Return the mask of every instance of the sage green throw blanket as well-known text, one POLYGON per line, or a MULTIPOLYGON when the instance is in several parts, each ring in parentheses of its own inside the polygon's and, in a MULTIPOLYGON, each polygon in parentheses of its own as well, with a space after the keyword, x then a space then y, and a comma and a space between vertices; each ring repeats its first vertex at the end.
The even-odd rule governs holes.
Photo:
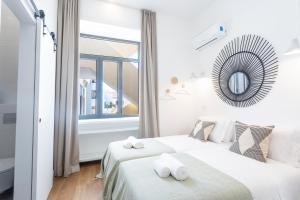
POLYGON ((121 163, 119 169, 118 179, 115 183, 112 198, 114 200, 252 200, 252 196, 249 190, 241 183, 229 176, 223 173, 201 161, 194 158, 186 154, 181 153, 179 154, 173 154, 176 158, 188 167, 190 178, 184 181, 176 181, 173 177, 163 178, 158 177, 153 169, 153 161, 159 157, 151 157, 134 160, 121 163))
POLYGON ((104 200, 108 200, 112 199, 111 195, 113 191, 115 186, 115 182, 117 181, 118 177, 118 172, 120 163, 127 161, 146 157, 155 156, 159 155, 163 153, 174 153, 175 151, 170 147, 161 143, 154 139, 141 139, 144 144, 144 148, 140 149, 127 149, 123 147, 123 141, 114 142, 110 143, 102 160, 101 165, 101 171, 97 178, 104 178, 104 189, 103 196, 104 200))

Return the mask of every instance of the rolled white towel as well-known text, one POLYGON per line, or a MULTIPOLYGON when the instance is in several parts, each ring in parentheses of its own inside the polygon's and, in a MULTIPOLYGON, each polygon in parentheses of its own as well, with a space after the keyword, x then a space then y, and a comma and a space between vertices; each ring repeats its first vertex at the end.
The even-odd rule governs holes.
POLYGON ((162 159, 157 159, 159 160, 155 160, 154 163, 154 169, 156 173, 157 173, 159 177, 164 178, 168 177, 169 175, 170 177, 170 168, 169 170, 168 165, 166 161, 162 159))
POLYGON ((129 140, 129 138, 123 141, 123 147, 127 149, 129 149, 133 147, 133 144, 131 140, 129 140))
POLYGON ((164 153, 165 154, 162 154, 160 158, 166 162, 168 167, 170 170, 171 174, 175 179, 179 181, 183 181, 187 179, 189 176, 187 168, 185 165, 172 156, 164 153))
POLYGON ((140 140, 134 137, 135 136, 131 136, 127 139, 131 141, 132 145, 133 148, 138 149, 144 148, 144 143, 140 140))

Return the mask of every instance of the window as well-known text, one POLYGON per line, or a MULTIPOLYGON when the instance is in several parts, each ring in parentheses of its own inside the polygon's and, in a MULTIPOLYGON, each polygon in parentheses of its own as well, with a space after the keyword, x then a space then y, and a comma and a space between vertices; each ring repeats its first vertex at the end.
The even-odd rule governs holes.
POLYGON ((80 39, 80 119, 89 119, 106 118, 125 117, 138 116, 139 110, 139 87, 138 83, 139 59, 139 52, 140 46, 139 42, 115 39, 103 37, 81 34, 80 39))

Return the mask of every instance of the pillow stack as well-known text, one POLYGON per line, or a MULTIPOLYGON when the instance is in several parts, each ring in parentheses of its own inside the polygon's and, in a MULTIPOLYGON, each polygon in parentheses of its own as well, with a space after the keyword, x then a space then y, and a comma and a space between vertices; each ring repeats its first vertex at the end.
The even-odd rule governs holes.
POLYGON ((193 130, 190 134, 189 136, 203 141, 207 141, 209 136, 213 131, 214 128, 217 122, 205 121, 198 120, 195 125, 195 126, 193 130))
POLYGON ((274 126, 262 126, 250 125, 239 122, 236 122, 235 126, 236 132, 236 139, 232 146, 230 147, 230 151, 240 154, 245 156, 262 162, 266 162, 267 157, 269 148, 269 139, 273 129, 274 129, 274 126))

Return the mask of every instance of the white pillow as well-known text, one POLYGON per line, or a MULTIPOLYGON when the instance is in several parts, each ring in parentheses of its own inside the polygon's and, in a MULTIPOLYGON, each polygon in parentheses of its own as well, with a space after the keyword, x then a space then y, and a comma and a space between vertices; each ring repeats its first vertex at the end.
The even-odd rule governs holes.
POLYGON ((300 131, 291 130, 283 129, 276 129, 276 127, 271 135, 270 140, 270 141, 268 157, 274 160, 280 161, 291 165, 295 167, 296 167, 300 168, 300 131))
POLYGON ((227 119, 226 124, 224 128, 224 135, 223 142, 227 143, 230 142, 234 141, 235 139, 235 122, 230 120, 228 120, 227 119))
POLYGON ((235 135, 235 128, 234 126, 235 122, 231 120, 223 119, 219 119, 216 117, 201 117, 197 118, 200 120, 211 121, 215 121, 216 123, 215 127, 213 131, 209 136, 208 140, 213 142, 218 143, 226 142, 226 143, 234 141, 235 135))
POLYGON ((224 128, 226 124, 225 125, 225 121, 219 121, 221 120, 217 121, 216 120, 216 124, 215 127, 213 131, 209 136, 208 140, 216 143, 221 143, 224 137, 225 133, 224 128))
MULTIPOLYGON (((225 137, 229 137, 230 136, 226 136, 231 133, 231 130, 229 130, 231 126, 231 121, 222 119, 221 120, 217 120, 216 125, 212 133, 210 134, 209 139, 211 141, 217 143, 222 143, 224 141, 225 137)), ((227 141, 230 142, 230 141, 231 140, 227 141)), ((232 126, 233 128, 233 123, 232 126)))

